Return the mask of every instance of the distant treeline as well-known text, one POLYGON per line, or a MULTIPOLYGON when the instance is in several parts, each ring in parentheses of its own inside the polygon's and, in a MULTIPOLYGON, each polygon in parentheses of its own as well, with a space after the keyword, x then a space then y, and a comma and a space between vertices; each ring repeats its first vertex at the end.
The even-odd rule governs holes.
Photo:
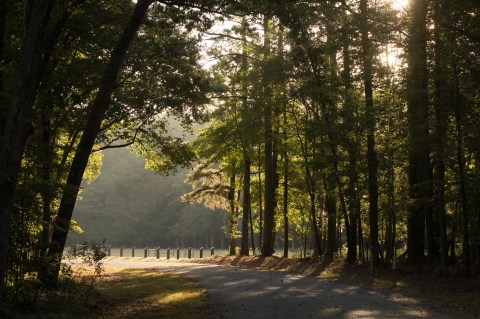
POLYGON ((84 183, 81 197, 76 206, 73 217, 83 232, 70 232, 67 243, 70 245, 87 241, 101 243, 105 238, 106 244, 118 247, 122 245, 141 247, 147 246, 154 247, 208 247, 212 246, 219 247, 226 245, 225 223, 228 218, 227 213, 222 210, 212 211, 199 204, 190 204, 182 202, 181 197, 184 193, 190 191, 191 187, 184 183, 187 170, 180 170, 177 174, 166 176, 160 176, 144 168, 146 162, 125 149, 111 149, 103 152, 103 163, 100 175, 91 184, 84 183))

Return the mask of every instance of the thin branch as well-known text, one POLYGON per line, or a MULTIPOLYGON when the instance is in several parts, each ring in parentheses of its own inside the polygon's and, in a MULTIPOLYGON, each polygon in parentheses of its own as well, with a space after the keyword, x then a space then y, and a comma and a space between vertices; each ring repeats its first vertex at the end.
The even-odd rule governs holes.
POLYGON ((155 2, 161 3, 168 6, 175 6, 184 7, 188 8, 202 10, 200 11, 216 14, 231 16, 242 17, 246 16, 250 14, 249 9, 244 12, 234 11, 236 12, 220 9, 227 4, 220 3, 217 7, 219 8, 214 8, 197 4, 192 3, 188 1, 185 2, 176 0, 168 1, 158 0, 155 2))
POLYGON ((226 38, 238 41, 243 41, 242 38, 233 36, 228 34, 222 33, 206 32, 202 32, 210 36, 216 36, 213 38, 209 38, 204 40, 214 40, 222 38, 226 38))
POLYGON ((235 99, 233 98, 242 99, 246 99, 250 98, 250 96, 232 95, 221 95, 213 96, 213 95, 208 97, 211 99, 235 99))
POLYGON ((112 145, 114 142, 119 140, 121 138, 117 138, 109 142, 108 144, 97 149, 92 150, 92 153, 104 150, 106 149, 121 148, 129 146, 135 143, 136 142, 138 133, 140 132, 143 127, 147 122, 148 118, 147 117, 136 129, 134 135, 131 141, 128 142, 123 144, 112 145))
POLYGON ((132 145, 134 142, 135 144, 136 139, 135 138, 131 141, 127 143, 114 145, 110 145, 110 143, 104 146, 97 149, 92 150, 92 154, 93 153, 108 149, 123 148, 132 145))

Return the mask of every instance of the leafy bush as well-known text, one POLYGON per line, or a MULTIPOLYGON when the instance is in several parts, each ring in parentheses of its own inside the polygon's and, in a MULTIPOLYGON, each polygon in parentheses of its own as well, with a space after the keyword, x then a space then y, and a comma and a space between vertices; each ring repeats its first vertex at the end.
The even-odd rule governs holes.
POLYGON ((61 265, 61 269, 57 287, 54 289, 49 289, 45 288, 37 277, 37 273, 33 272, 27 273, 11 292, 9 302, 11 306, 12 313, 9 315, 13 318, 19 318, 28 317, 29 313, 35 312, 35 317, 42 318, 50 318, 56 313, 69 313, 73 315, 88 312, 96 303, 98 299, 98 293, 95 288, 102 277, 104 272, 103 261, 107 254, 107 248, 105 244, 85 243, 82 249, 82 254, 76 257, 72 250, 64 254, 64 260, 61 265))

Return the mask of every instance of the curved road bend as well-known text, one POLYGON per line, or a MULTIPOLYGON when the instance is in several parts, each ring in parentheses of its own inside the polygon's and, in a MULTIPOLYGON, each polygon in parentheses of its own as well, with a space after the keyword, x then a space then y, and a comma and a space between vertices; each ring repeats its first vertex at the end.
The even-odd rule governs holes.
POLYGON ((190 263, 183 263, 155 261, 148 262, 136 261, 123 261, 114 259, 105 262, 105 266, 117 266, 129 268, 154 268, 164 271, 187 276, 197 281, 208 290, 209 301, 214 305, 214 313, 211 318, 240 319, 325 318, 353 318, 357 319, 376 318, 382 319, 389 318, 411 319, 416 318, 433 318, 437 319, 459 318, 459 315, 435 312, 412 300, 401 301, 367 289, 352 285, 297 275, 277 272, 190 263))

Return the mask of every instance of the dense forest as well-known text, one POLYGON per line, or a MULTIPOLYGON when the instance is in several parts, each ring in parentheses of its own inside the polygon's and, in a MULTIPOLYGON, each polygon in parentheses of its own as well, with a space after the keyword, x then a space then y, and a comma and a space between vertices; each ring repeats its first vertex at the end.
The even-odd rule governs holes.
MULTIPOLYGON (((106 149, 125 147, 145 160, 147 168, 159 174, 172 174, 192 166, 182 200, 227 212, 231 254, 236 254, 235 241, 240 240, 239 254, 247 255, 256 250, 266 257, 281 251, 288 258, 291 236, 301 236, 304 252, 312 245, 314 255, 332 261, 345 248, 348 263, 371 263, 371 268, 388 267, 396 257, 424 272, 459 273, 470 276, 478 271, 480 248, 480 169, 480 85, 480 3, 476 0, 378 0, 260 1, 238 0, 131 0, 1 1, 0 6, 0 144, 0 312, 31 278, 36 278, 45 289, 55 289, 69 229, 85 228, 86 233, 102 226, 91 219, 78 226, 71 218, 84 184, 97 178, 106 149), (188 133, 195 122, 207 124, 191 144, 168 130, 168 118, 176 118, 188 133)), ((124 194, 115 208, 123 211, 114 222, 128 222, 149 203, 128 202, 133 189, 149 188, 148 179, 141 171, 122 185, 124 194)))

